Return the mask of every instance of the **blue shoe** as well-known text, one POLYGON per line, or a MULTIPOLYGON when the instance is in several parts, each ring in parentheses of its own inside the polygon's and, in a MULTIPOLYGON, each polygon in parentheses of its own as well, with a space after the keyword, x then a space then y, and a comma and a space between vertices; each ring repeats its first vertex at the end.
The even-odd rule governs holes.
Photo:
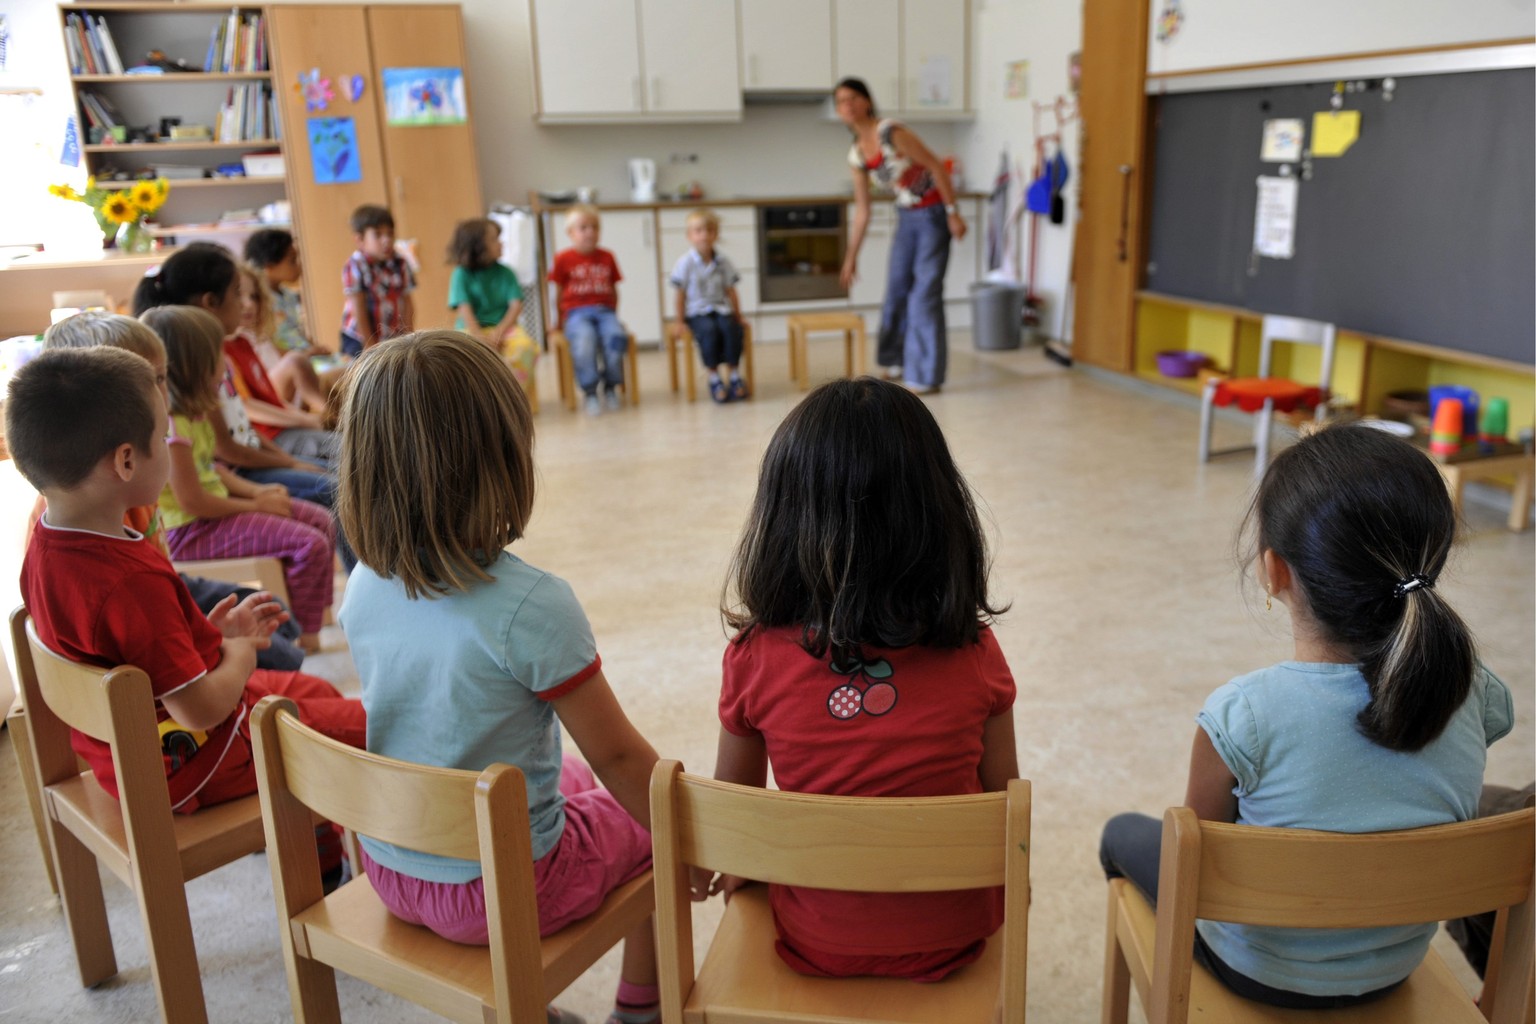
POLYGON ((738 376, 732 376, 729 382, 730 399, 733 401, 740 401, 749 398, 749 392, 743 379, 738 376))
POLYGON ((723 404, 730 400, 731 395, 727 385, 724 381, 715 378, 710 381, 709 386, 711 398, 718 404, 723 404))

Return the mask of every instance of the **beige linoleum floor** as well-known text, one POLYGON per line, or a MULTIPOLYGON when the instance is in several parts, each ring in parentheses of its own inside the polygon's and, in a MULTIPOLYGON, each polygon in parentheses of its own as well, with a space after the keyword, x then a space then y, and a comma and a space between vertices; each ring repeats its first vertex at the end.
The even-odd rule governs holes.
MULTIPOLYGON (((1207 693, 1232 676, 1289 656, 1285 620, 1239 590, 1231 541, 1247 493, 1251 460, 1241 456, 1196 466, 1196 407, 1049 364, 1037 350, 976 356, 957 336, 949 385, 930 403, 984 506, 995 555, 993 594, 1013 605, 997 629, 1019 684, 1016 718, 1021 771, 1035 786, 1029 990, 1030 1020, 1044 1024, 1098 1019, 1104 888, 1095 860, 1098 832, 1105 818, 1127 808, 1156 813, 1181 798, 1194 713, 1207 693)), ((799 396, 785 383, 784 348, 762 345, 757 399, 736 406, 688 405, 668 395, 661 355, 642 353, 643 405, 596 421, 567 414, 555 404, 551 367, 544 365, 545 408, 538 420, 539 493, 529 535, 513 550, 570 581, 593 623, 608 676, 632 719, 661 752, 702 773, 712 770, 719 658, 725 638, 716 612, 724 570, 753 491, 757 462, 771 431, 799 396)), ((0 1021, 143 1022, 157 1015, 135 908, 129 893, 110 879, 107 888, 121 974, 93 991, 80 989, 59 906, 48 890, 9 749, 0 754, 0 1021)), ((1491 750, 1487 779, 1519 785, 1532 777, 1536 540, 1504 531, 1501 509, 1472 504, 1465 542, 1441 586, 1478 632, 1485 659, 1516 691, 1515 732, 1491 750)), ((211 1020, 224 1023, 291 1020, 264 855, 252 856, 192 883, 188 889, 211 1020)), ((353 980, 340 979, 344 1019, 373 1024, 437 1019, 353 980)), ((600 1022, 612 995, 617 966, 612 956, 568 991, 561 1003, 600 1022)), ((342 635, 332 627, 310 669, 355 693, 356 681, 342 635)), ((841 346, 813 345, 813 370, 836 373, 841 346)), ((711 907, 700 914, 701 941, 714 927, 711 907)), ((1217 428, 1236 441, 1246 428, 1234 423, 1217 428)))

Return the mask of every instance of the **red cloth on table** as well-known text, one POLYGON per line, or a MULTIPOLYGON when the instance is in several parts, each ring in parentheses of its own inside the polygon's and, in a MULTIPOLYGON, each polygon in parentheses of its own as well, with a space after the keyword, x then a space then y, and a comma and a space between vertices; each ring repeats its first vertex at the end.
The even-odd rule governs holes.
POLYGON ((1282 378, 1235 378, 1219 382, 1213 396, 1215 404, 1224 407, 1236 403, 1244 412, 1255 413, 1261 409, 1267 399, 1272 399, 1275 412, 1290 412, 1300 408, 1314 408, 1328 398, 1327 390, 1317 387, 1304 385, 1282 378))

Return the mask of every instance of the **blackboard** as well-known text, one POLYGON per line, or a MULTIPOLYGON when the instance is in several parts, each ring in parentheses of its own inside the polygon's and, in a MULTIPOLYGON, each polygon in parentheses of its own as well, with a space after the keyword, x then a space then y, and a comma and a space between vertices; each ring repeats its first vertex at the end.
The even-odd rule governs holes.
POLYGON ((1536 79, 1531 68, 1398 78, 1390 101, 1378 87, 1346 96, 1346 109, 1361 110, 1360 139, 1341 157, 1312 159, 1310 177, 1299 184, 1293 259, 1252 257, 1257 176, 1279 174, 1279 165, 1259 160, 1265 119, 1303 118, 1310 139, 1313 112, 1327 110, 1332 83, 1171 94, 1156 100, 1152 208, 1147 288, 1160 293, 1333 322, 1344 328, 1531 364, 1536 361, 1536 79))

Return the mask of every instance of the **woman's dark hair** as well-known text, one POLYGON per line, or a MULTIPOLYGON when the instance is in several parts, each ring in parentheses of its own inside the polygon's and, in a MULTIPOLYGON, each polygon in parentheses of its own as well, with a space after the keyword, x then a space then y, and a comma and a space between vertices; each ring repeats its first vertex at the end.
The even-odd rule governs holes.
POLYGON ((211 294, 221 300, 234 280, 237 269, 233 256, 221 246, 212 243, 200 242, 190 244, 169 257, 154 275, 143 278, 136 288, 133 299, 133 314, 139 316, 149 309, 165 305, 201 305, 204 296, 211 294))
POLYGON ((245 261, 255 267, 262 269, 281 263, 294 248, 294 236, 285 229, 270 228, 258 230, 247 239, 243 252, 245 261))
POLYGON ((1265 473, 1245 519, 1251 556, 1270 549, 1288 564, 1314 622, 1360 663, 1372 697, 1359 716, 1359 727, 1369 739, 1392 750, 1417 751, 1436 739, 1469 693, 1476 664, 1475 645, 1468 627, 1433 587, 1446 562, 1455 534, 1456 516, 1440 473, 1425 455, 1406 442, 1366 425, 1331 426, 1305 438, 1278 456, 1265 473), (1409 583, 1419 576, 1429 585, 1409 583))
POLYGON ((487 218, 476 218, 459 222, 455 229, 447 250, 448 262, 469 269, 480 269, 496 262, 490 258, 486 243, 488 229, 493 228, 499 229, 499 225, 487 218))
POLYGON ((785 418, 770 442, 760 469, 757 493, 728 578, 739 603, 721 608, 725 622, 744 639, 755 627, 799 627, 802 647, 814 656, 846 665, 862 657, 862 646, 956 648, 977 640, 980 624, 1007 609, 992 607, 987 596, 988 557, 986 543, 969 487, 954 462, 940 428, 921 400, 899 385, 866 377, 828 383, 816 389, 785 418))
POLYGON ((878 116, 876 105, 868 86, 862 79, 855 77, 845 77, 836 83, 833 90, 834 97, 837 89, 847 89, 859 95, 868 102, 870 116, 878 116))

